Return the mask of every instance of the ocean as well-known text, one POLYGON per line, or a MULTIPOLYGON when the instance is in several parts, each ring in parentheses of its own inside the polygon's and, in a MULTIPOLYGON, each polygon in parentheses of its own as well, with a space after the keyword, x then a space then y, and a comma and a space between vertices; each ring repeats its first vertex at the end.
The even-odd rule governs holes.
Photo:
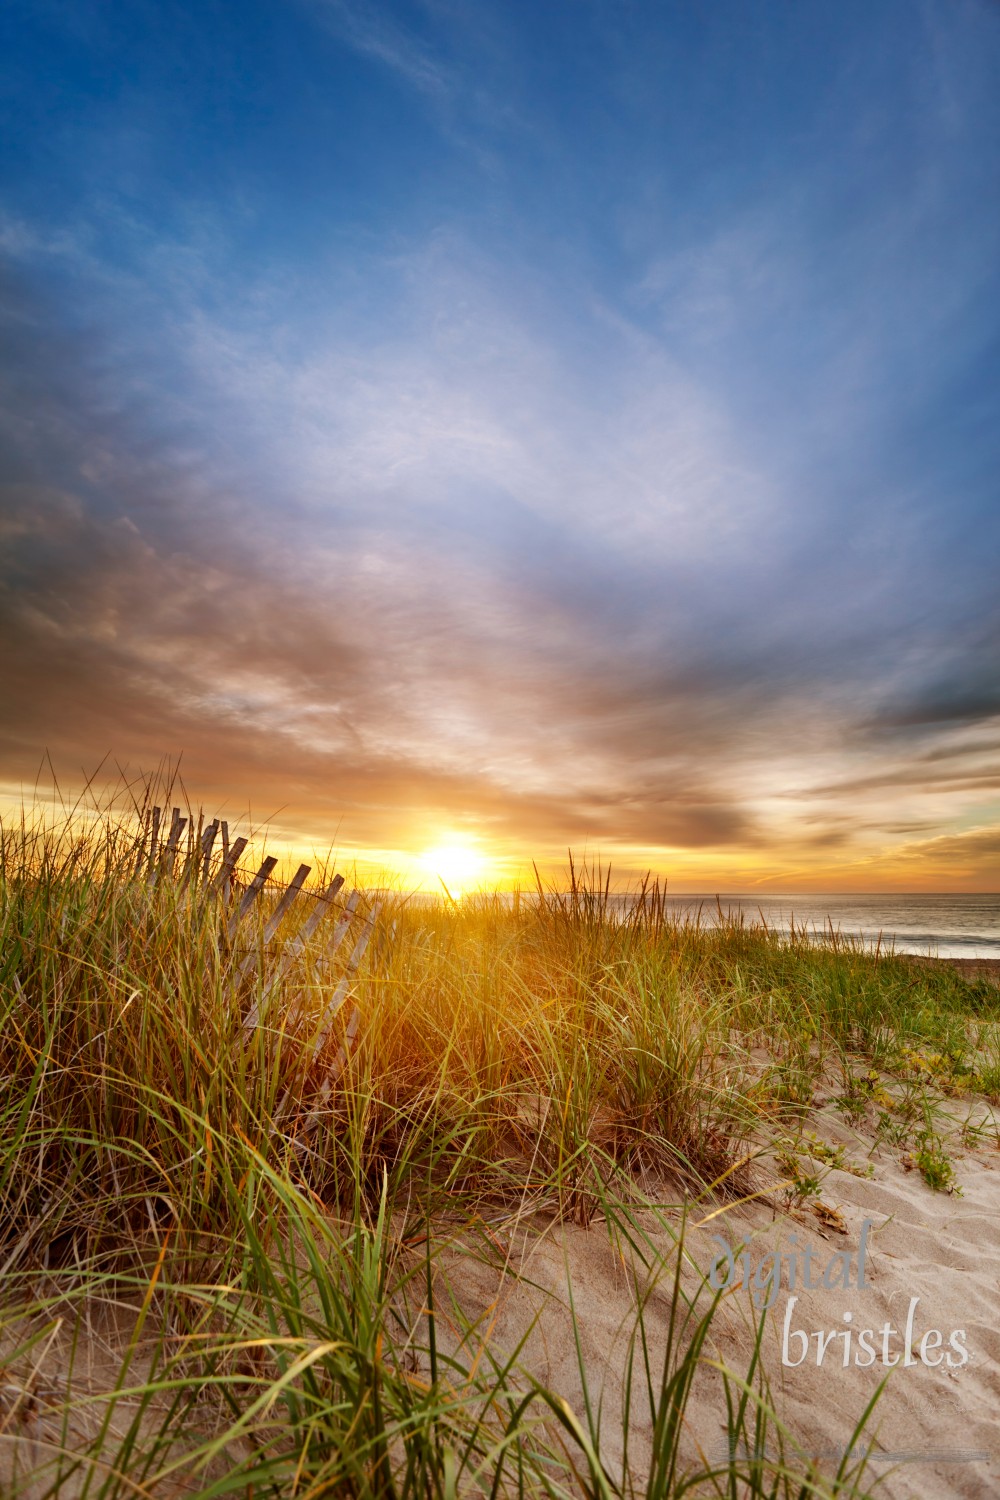
MULTIPOLYGON (((1000 959, 1000 894, 809 895, 721 895, 717 898, 723 913, 744 913, 748 922, 761 920, 782 933, 803 927, 819 936, 832 931, 874 948, 880 941, 882 950, 949 958, 1000 959)), ((677 894, 669 896, 667 905, 674 914, 710 924, 717 919, 716 897, 677 894)))

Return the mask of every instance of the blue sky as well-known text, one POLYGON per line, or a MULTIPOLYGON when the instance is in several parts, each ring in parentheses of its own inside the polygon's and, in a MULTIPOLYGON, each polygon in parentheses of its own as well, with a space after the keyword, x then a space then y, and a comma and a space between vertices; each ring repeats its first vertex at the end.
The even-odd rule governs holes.
POLYGON ((980 887, 1000 885, 1000 6, 981 0, 868 4, 361 4, 354 0, 200 5, 12 2, 3 10, 0 163, 0 612, 5 640, 0 776, 9 791, 32 779, 44 747, 66 775, 111 754, 135 768, 181 752, 192 792, 274 810, 288 836, 329 837, 387 862, 460 837, 488 852, 500 874, 573 845, 610 856, 623 870, 655 865, 682 886, 980 887))

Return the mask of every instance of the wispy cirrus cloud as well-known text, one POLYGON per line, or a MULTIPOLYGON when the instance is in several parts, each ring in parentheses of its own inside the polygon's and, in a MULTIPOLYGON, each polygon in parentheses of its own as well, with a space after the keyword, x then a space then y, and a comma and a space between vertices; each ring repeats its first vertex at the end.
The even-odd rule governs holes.
POLYGON ((457 76, 412 29, 400 23, 386 7, 370 4, 363 0, 310 0, 313 9, 336 34, 357 51, 376 60, 400 76, 405 82, 435 99, 441 100, 453 94, 458 86, 457 76))

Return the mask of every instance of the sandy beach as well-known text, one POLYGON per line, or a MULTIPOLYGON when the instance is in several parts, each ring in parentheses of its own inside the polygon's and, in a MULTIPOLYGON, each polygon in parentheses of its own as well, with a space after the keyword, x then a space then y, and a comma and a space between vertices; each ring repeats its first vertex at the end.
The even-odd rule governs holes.
MULTIPOLYGON (((817 1138, 842 1151, 848 1169, 828 1169, 818 1201, 790 1209, 764 1183, 777 1180, 778 1165, 765 1157, 754 1168, 758 1197, 746 1203, 690 1202, 686 1209, 684 1286, 690 1295, 715 1264, 724 1291, 685 1416, 681 1452, 690 1460, 724 1461, 727 1437, 722 1388, 713 1360, 742 1376, 749 1365, 759 1313, 753 1299, 769 1299, 762 1360, 775 1413, 789 1433, 788 1452, 817 1459, 827 1475, 834 1472, 860 1415, 884 1378, 885 1388, 856 1452, 871 1452, 865 1480, 889 1500, 975 1500, 994 1491, 1000 1466, 995 1420, 1000 1398, 1000 1123, 985 1101, 963 1099, 954 1128, 969 1114, 988 1125, 974 1145, 956 1146, 957 1192, 933 1192, 902 1156, 823 1109, 810 1122, 817 1138)), ((441 1315, 442 1343, 461 1323, 477 1327, 484 1351, 499 1360, 521 1345, 520 1367, 566 1400, 581 1421, 587 1408, 579 1369, 582 1357, 592 1407, 601 1409, 602 1454, 614 1480, 623 1455, 626 1372, 637 1306, 641 1302, 654 1379, 670 1334, 675 1246, 683 1215, 676 1207, 643 1216, 647 1239, 640 1256, 598 1215, 587 1228, 536 1219, 494 1225, 472 1255, 465 1237, 440 1254, 439 1306, 453 1298, 452 1315, 441 1315)), ((132 1318, 96 1303, 83 1310, 80 1339, 63 1326, 38 1351, 27 1398, 12 1373, 4 1382, 4 1465, 38 1462, 58 1439, 57 1408, 70 1387, 77 1393, 76 1441, 91 1432, 99 1416, 87 1406, 86 1391, 106 1389, 129 1338, 132 1318)), ((642 1481, 653 1463, 653 1420, 641 1381, 633 1380, 628 1413, 628 1458, 632 1481, 642 1481)), ((115 1425, 123 1427, 138 1414, 133 1401, 120 1401, 115 1425)), ((146 1359, 137 1349, 133 1375, 141 1379, 146 1359)), ((476 1349, 475 1337, 463 1346, 466 1361, 476 1349)))
MULTIPOLYGON (((872 1450, 866 1480, 890 1500, 972 1500, 994 1491, 1000 1458, 995 1426, 1000 1396, 1000 1133, 984 1101, 963 1101, 962 1110, 993 1121, 991 1139, 961 1150, 955 1164, 960 1193, 933 1192, 899 1153, 887 1150, 825 1111, 811 1122, 819 1138, 842 1148, 853 1170, 832 1169, 823 1177, 821 1206, 784 1212, 773 1198, 720 1209, 718 1205, 692 1205, 686 1245, 694 1265, 707 1275, 725 1242, 732 1250, 741 1282, 724 1292, 725 1315, 712 1326, 712 1354, 738 1373, 746 1371, 754 1338, 753 1288, 742 1285, 740 1247, 748 1248, 750 1273, 764 1281, 771 1256, 782 1255, 780 1282, 767 1317, 763 1360, 776 1411, 801 1449, 833 1472, 856 1423, 883 1378, 886 1386, 859 1448, 872 1450), (858 1251, 864 1240, 863 1288, 857 1285, 858 1251), (803 1286, 805 1254, 809 1253, 809 1280, 835 1284, 803 1286), (790 1286, 791 1254, 796 1256, 797 1285, 790 1286), (846 1254, 850 1287, 842 1286, 846 1254), (871 1165, 872 1177, 854 1175, 871 1165)), ((508 1256, 504 1267, 453 1265, 465 1312, 488 1325, 494 1346, 512 1348, 525 1339, 524 1364, 583 1413, 584 1403, 566 1282, 570 1279, 591 1399, 604 1402, 602 1437, 621 1437, 624 1376, 637 1298, 647 1293, 646 1321, 653 1357, 661 1356, 669 1326, 672 1270, 651 1290, 650 1274, 595 1221, 587 1230, 564 1226, 496 1236, 508 1256)), ((688 1412, 687 1450, 718 1458, 725 1448, 725 1416, 718 1379, 705 1371, 688 1412)), ((639 1476, 652 1462, 652 1423, 648 1406, 632 1392, 629 1458, 639 1476)), ((665 1269, 673 1266, 670 1233, 659 1232, 665 1269)), ((729 1275, 724 1258, 717 1280, 729 1275)))
MULTIPOLYGON (((1000 1315, 1000 1112, 982 1097, 951 1100, 937 1122, 956 1173, 953 1191, 936 1191, 926 1184, 908 1152, 882 1144, 870 1129, 851 1125, 821 1098, 806 1130, 845 1163, 823 1170, 821 1192, 813 1203, 789 1207, 771 1187, 781 1179, 782 1164, 768 1153, 752 1168, 757 1197, 735 1204, 693 1203, 686 1210, 687 1288, 718 1265, 713 1285, 722 1285, 724 1314, 713 1326, 709 1356, 741 1375, 749 1365, 762 1303, 768 1302, 762 1362, 774 1405, 798 1452, 818 1459, 827 1473, 834 1472, 866 1405, 885 1381, 873 1416, 852 1452, 869 1454, 865 1480, 889 1500, 977 1500, 1000 1483, 1000 1315)), ((498 1346, 524 1345, 526 1366, 583 1412, 585 1402, 576 1348, 580 1339, 590 1396, 605 1406, 604 1436, 622 1433, 625 1377, 636 1306, 644 1297, 647 1327, 665 1348, 669 1330, 674 1247, 683 1217, 676 1211, 649 1234, 664 1258, 659 1280, 599 1221, 584 1229, 566 1225, 497 1232, 503 1264, 470 1275, 468 1260, 454 1261, 455 1285, 469 1318, 481 1318, 498 1346)), ((687 1452, 717 1460, 725 1451, 726 1423, 719 1381, 703 1371, 687 1414, 687 1452)), ((628 1420, 630 1466, 641 1474, 653 1464, 653 1424, 649 1410, 633 1393, 628 1420)), ((1000 961, 974 959, 914 959, 914 964, 953 968, 970 981, 1000 982, 1000 961)))
POLYGON ((995 984, 1000 984, 1000 959, 985 958, 955 958, 941 959, 910 955, 908 961, 918 965, 953 969, 969 981, 986 980, 995 984))

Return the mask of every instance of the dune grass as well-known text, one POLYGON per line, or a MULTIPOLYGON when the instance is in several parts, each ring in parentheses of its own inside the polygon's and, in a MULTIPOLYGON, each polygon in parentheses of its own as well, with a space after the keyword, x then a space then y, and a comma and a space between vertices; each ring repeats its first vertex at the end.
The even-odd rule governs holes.
POLYGON ((353 985, 360 1023, 345 1069, 327 1098, 329 1072, 344 1041, 344 1010, 312 1057, 334 978, 320 930, 280 989, 267 995, 256 970, 237 980, 247 944, 259 943, 265 909, 229 944, 221 902, 196 885, 137 875, 137 825, 105 811, 60 826, 27 817, 0 830, 0 1489, 12 1495, 458 1496, 819 1495, 867 1493, 868 1475, 852 1459, 821 1475, 780 1426, 756 1354, 744 1371, 715 1368, 710 1353, 716 1294, 683 1272, 685 1217, 698 1202, 755 1190, 754 1155, 776 1137, 800 1143, 814 1092, 837 1077, 841 1107, 889 1122, 947 1188, 932 1101, 970 1087, 995 1092, 1000 1016, 996 990, 836 940, 785 939, 744 921, 673 923, 655 885, 621 908, 598 871, 571 872, 568 890, 417 904, 383 892, 375 938, 353 985), (536 1380, 516 1349, 501 1350, 463 1311, 440 1249, 488 1243, 491 1225, 512 1221, 599 1224, 643 1266, 647 1284, 672 1285, 668 1347, 652 1349, 639 1296, 620 1423, 622 1456, 609 1459, 592 1376, 580 1355, 582 1410, 536 1380), (723 1460, 685 1448, 684 1415, 699 1371, 712 1370, 733 1456, 723 1460), (639 1407, 655 1432, 653 1463, 630 1461, 629 1431, 639 1407), (81 1376, 86 1342, 110 1352, 81 1376), (253 1004, 261 1024, 243 1029, 253 1004))

